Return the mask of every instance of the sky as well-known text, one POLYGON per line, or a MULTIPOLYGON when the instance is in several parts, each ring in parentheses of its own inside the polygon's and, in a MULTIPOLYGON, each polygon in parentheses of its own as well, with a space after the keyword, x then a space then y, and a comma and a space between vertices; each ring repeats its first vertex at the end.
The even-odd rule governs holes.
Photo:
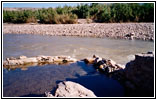
POLYGON ((51 7, 54 8, 59 6, 63 7, 65 5, 72 6, 76 6, 80 3, 53 3, 49 2, 51 3, 3 3, 3 6, 4 8, 7 7, 11 8, 16 7, 16 8, 25 7, 38 8, 47 8, 51 7))

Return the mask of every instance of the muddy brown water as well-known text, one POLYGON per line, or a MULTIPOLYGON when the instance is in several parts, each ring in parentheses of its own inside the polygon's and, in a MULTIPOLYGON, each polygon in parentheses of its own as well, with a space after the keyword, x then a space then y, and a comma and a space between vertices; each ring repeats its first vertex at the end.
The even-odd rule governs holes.
MULTIPOLYGON (((103 38, 72 37, 54 36, 30 35, 22 35, 8 34, 4 34, 3 37, 3 61, 8 57, 18 57, 24 55, 30 57, 40 55, 48 55, 52 56, 61 55, 67 55, 78 59, 82 59, 88 57, 92 57, 93 54, 95 54, 108 59, 112 59, 121 64, 126 64, 129 60, 133 59, 133 54, 140 53, 149 51, 153 51, 154 47, 154 43, 152 42, 141 41, 133 40, 119 40, 103 38)), ((104 97, 123 97, 125 93, 124 88, 117 81, 110 78, 96 71, 91 65, 87 65, 82 62, 78 62, 73 64, 65 65, 53 65, 55 64, 40 66, 30 66, 27 70, 23 70, 19 68, 12 70, 8 70, 3 67, 3 96, 6 97, 34 97, 43 96, 44 92, 49 91, 53 91, 56 86, 56 84, 62 81, 71 81, 76 82, 80 84, 93 91, 97 96, 104 97)))

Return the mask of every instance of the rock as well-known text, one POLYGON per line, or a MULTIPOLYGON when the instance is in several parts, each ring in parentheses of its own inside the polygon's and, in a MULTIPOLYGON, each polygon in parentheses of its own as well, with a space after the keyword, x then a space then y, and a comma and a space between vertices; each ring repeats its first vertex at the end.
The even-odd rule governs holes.
POLYGON ((87 24, 90 20, 83 19, 79 19, 78 22, 79 23, 85 23, 85 24, 81 24, 65 25, 61 24, 55 25, 33 25, 33 28, 32 25, 24 24, 23 24, 21 29, 21 24, 18 25, 8 24, 5 23, 3 26, 3 33, 6 34, 10 33, 19 34, 37 34, 54 36, 58 35, 59 36, 71 36, 90 37, 101 37, 101 38, 105 37, 116 38, 120 38, 133 39, 133 38, 138 39, 145 40, 149 40, 153 41, 154 39, 154 23, 120 23, 122 24, 116 23, 97 23, 87 24), (128 32, 130 33, 125 33, 128 32), (131 36, 132 38, 130 38, 131 36))
POLYGON ((128 39, 133 40, 134 38, 134 36, 130 36, 130 38, 128 39))
POLYGON ((99 69, 104 69, 104 67, 105 66, 101 65, 100 64, 99 69))
POLYGON ((93 54, 93 58, 87 58, 83 60, 87 63, 93 64, 93 65, 95 68, 108 74, 109 73, 110 73, 116 70, 123 69, 125 68, 125 66, 118 64, 117 65, 115 61, 114 63, 114 61, 110 59, 111 60, 107 60, 103 58, 98 57, 94 55, 93 54))
POLYGON ((93 55, 93 58, 96 58, 96 55, 93 55))
POLYGON ((42 55, 40 55, 35 58, 39 61, 37 62, 41 62, 42 58, 43 58, 42 55))
POLYGON ((16 60, 16 58, 12 57, 8 58, 5 60, 16 60))
POLYGON ((135 60, 131 61, 128 63, 127 64, 125 69, 124 70, 126 79, 131 81, 132 82, 135 87, 136 85, 136 91, 138 91, 138 93, 146 93, 142 95, 144 96, 148 95, 152 95, 153 97, 154 91, 154 57, 153 53, 147 52, 149 53, 136 54, 135 56, 135 60))
POLYGON ((134 33, 130 33, 131 36, 134 36, 136 34, 134 33))
POLYGON ((148 53, 137 54, 136 53, 135 58, 136 59, 132 60, 126 64, 126 67, 122 66, 118 64, 115 65, 121 67, 119 70, 115 71, 112 73, 111 74, 114 79, 116 79, 123 84, 126 90, 126 95, 129 96, 137 96, 144 97, 149 96, 154 96, 154 53, 152 52, 146 52, 148 53))
POLYGON ((9 65, 8 61, 3 61, 3 66, 8 65, 9 65))
POLYGON ((102 60, 100 60, 99 62, 98 60, 97 66, 99 66, 104 64, 106 63, 102 60))
POLYGON ((72 57, 68 56, 58 56, 58 59, 70 59, 72 57))
POLYGON ((112 67, 115 67, 116 63, 116 62, 110 59, 110 60, 107 61, 107 64, 112 67))
POLYGON ((6 61, 4 61, 3 65, 6 66, 21 65, 31 63, 57 63, 55 62, 60 63, 64 63, 69 62, 67 63, 75 62, 78 60, 73 58, 72 58, 69 56, 54 56, 56 57, 51 56, 47 56, 39 55, 41 56, 27 58, 26 56, 21 56, 18 58, 7 58, 6 61))
POLYGON ((19 59, 26 59, 28 57, 24 56, 20 56, 19 59))
POLYGON ((154 54, 154 52, 148 51, 147 54, 154 54))
POLYGON ((117 66, 118 69, 125 69, 125 65, 118 64, 114 65, 117 66))
POLYGON ((96 64, 103 59, 99 57, 96 57, 94 61, 94 64, 96 64))
POLYGON ((135 90, 137 88, 133 85, 135 84, 133 84, 129 81, 126 81, 125 84, 126 87, 132 89, 130 90, 135 90))
POLYGON ((111 69, 108 67, 106 67, 104 71, 105 71, 106 75, 107 74, 111 72, 111 69))
POLYGON ((96 58, 86 58, 85 57, 84 62, 88 64, 93 64, 95 59, 96 58))
POLYGON ((54 58, 54 62, 63 62, 63 59, 60 59, 56 58, 58 59, 54 58))
POLYGON ((45 92, 45 96, 48 97, 55 97, 49 92, 45 92))
POLYGON ((68 58, 70 59, 65 59, 69 62, 76 62, 78 60, 74 58, 68 58))
POLYGON ((129 33, 124 36, 126 37, 132 37, 136 34, 134 33, 129 33))
MULTIPOLYGON (((21 61, 23 61, 24 63, 37 63, 39 61, 36 59, 36 57, 31 57, 31 58, 23 59, 21 61)), ((20 60, 19 61, 20 61, 20 60)))
POLYGON ((54 62, 54 58, 52 57, 47 57, 47 62, 52 63, 54 62))
POLYGON ((93 58, 99 58, 99 56, 95 55, 93 55, 93 58))
POLYGON ((66 60, 61 61, 64 63, 65 63, 69 62, 66 60))
POLYGON ((90 90, 77 83, 76 83, 69 81, 65 81, 67 82, 62 82, 58 84, 58 87, 55 93, 55 97, 96 97, 94 93, 90 90))

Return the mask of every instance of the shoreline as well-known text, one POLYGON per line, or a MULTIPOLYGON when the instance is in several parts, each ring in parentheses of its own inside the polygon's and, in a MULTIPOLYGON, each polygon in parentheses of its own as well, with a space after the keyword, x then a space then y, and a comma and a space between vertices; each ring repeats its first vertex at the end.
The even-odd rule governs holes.
POLYGON ((151 41, 154 41, 154 23, 99 23, 81 24, 35 24, 31 23, 27 24, 13 24, 3 23, 3 34, 38 34, 42 35, 59 36, 70 36, 89 37, 94 37, 101 38, 108 37, 106 38, 124 39, 131 39, 151 41))

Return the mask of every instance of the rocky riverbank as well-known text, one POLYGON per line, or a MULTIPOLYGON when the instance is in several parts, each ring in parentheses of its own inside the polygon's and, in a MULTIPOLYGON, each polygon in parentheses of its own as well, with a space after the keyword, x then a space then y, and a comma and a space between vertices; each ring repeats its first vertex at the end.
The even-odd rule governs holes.
POLYGON ((3 33, 6 34, 39 34, 43 35, 60 36, 71 36, 90 37, 100 37, 100 38, 104 37, 128 39, 133 39, 148 40, 153 41, 154 39, 154 23, 99 23, 81 24, 8 24, 4 23, 3 26, 3 33))

